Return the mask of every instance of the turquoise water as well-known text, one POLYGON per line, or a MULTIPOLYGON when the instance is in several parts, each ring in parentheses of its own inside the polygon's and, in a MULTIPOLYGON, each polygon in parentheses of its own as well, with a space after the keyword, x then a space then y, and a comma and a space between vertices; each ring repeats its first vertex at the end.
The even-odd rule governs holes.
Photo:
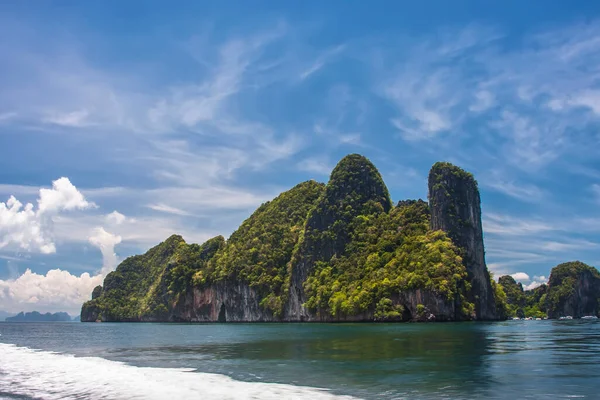
POLYGON ((360 398, 461 399, 487 398, 494 399, 600 398, 600 322, 575 321, 511 321, 496 323, 378 324, 166 324, 0 323, 0 398, 72 399, 189 398, 331 398, 349 396, 360 398))

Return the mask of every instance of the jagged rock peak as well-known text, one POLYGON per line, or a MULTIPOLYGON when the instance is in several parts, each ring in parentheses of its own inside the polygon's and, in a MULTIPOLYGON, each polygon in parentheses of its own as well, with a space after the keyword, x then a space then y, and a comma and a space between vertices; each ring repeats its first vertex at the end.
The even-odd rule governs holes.
POLYGON ((350 154, 341 159, 331 173, 330 179, 327 185, 326 194, 327 197, 334 197, 340 200, 344 199, 349 202, 357 204, 372 200, 381 204, 386 213, 392 206, 388 190, 379 172, 372 162, 362 155, 356 154, 350 154))
POLYGON ((462 249, 463 263, 467 270, 472 287, 469 300, 475 303, 476 319, 497 319, 494 295, 490 280, 490 276, 485 263, 480 199, 477 183, 472 174, 448 162, 438 162, 432 167, 428 177, 429 201, 431 215, 430 226, 432 230, 444 230, 455 244, 462 249))
POLYGON ((101 296, 102 292, 103 289, 101 285, 97 285, 93 290, 92 295, 92 300, 93 300, 101 296))

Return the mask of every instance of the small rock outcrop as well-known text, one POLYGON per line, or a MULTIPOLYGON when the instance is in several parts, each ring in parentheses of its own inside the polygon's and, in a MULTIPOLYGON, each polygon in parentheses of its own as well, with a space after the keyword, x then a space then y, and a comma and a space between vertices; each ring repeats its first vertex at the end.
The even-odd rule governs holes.
POLYGON ((375 166, 366 157, 356 154, 352 154, 343 158, 333 170, 328 183, 316 206, 309 213, 304 229, 304 234, 294 255, 291 262, 291 282, 288 303, 286 309, 286 320, 308 320, 312 317, 305 308, 306 297, 303 286, 315 263, 321 261, 328 261, 333 257, 343 254, 349 239, 349 224, 354 217, 364 214, 371 214, 369 209, 378 208, 384 212, 388 212, 392 206, 388 190, 375 166))
POLYGON ((102 292, 102 287, 103 286, 99 285, 95 287, 92 292, 92 300, 93 300, 101 296, 102 292))
POLYGON ((598 316, 599 311, 600 285, 600 274, 597 269, 590 266, 579 261, 574 261, 561 264, 553 268, 550 275, 546 297, 547 311, 549 318, 558 318, 564 316, 571 316, 575 318, 591 315, 598 316))
POLYGON ((428 181, 431 216, 430 225, 432 230, 441 230, 447 233, 455 244, 463 251, 463 262, 467 270, 471 284, 469 300, 475 304, 475 318, 479 320, 494 320, 498 318, 496 311, 494 293, 490 281, 490 276, 485 263, 480 201, 480 197, 477 183, 471 174, 449 163, 437 162, 430 171, 428 181))

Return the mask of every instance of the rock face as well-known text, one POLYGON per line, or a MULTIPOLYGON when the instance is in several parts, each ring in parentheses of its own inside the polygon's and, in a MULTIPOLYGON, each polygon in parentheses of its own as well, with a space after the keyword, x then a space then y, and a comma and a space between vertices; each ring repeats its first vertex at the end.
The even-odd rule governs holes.
POLYGON ((481 320, 493 320, 497 319, 494 295, 490 280, 490 276, 485 263, 482 225, 481 218, 480 198, 477 184, 473 176, 460 168, 448 163, 436 163, 430 171, 428 180, 429 194, 429 201, 431 212, 431 230, 444 230, 456 245, 463 250, 463 262, 467 270, 471 284, 471 290, 469 298, 475 305, 476 319, 481 320))
POLYGON ((400 301, 404 306, 407 314, 403 316, 405 320, 423 322, 446 321, 455 321, 458 313, 456 302, 445 299, 437 294, 427 290, 417 289, 400 295, 400 301))
POLYGON ((597 269, 578 261, 561 264, 553 268, 549 280, 546 300, 548 317, 551 318, 558 318, 562 316, 572 316, 576 318, 589 315, 598 315, 599 311, 600 285, 600 274, 597 269))
POLYGON ((260 299, 255 290, 245 283, 223 282, 202 289, 196 288, 187 293, 185 297, 176 304, 169 320, 177 322, 269 322, 275 320, 273 313, 259 306, 260 299))
POLYGON ((342 255, 349 240, 348 225, 353 218, 366 213, 368 207, 380 207, 384 212, 388 212, 392 206, 388 191, 379 173, 373 164, 363 156, 356 154, 352 154, 343 158, 334 169, 325 190, 314 209, 310 210, 298 249, 291 260, 291 283, 289 291, 289 297, 285 315, 287 320, 308 320, 313 319, 303 305, 306 299, 303 285, 316 262, 329 260, 334 256, 342 255))

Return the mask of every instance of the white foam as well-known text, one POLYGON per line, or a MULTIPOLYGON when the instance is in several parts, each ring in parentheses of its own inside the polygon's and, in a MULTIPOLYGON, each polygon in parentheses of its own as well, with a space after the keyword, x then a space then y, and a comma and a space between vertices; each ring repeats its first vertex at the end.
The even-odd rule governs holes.
POLYGON ((139 367, 95 357, 77 357, 70 355, 34 350, 9 344, 0 343, 0 388, 2 392, 34 397, 41 399, 174 399, 302 399, 309 398, 313 400, 328 399, 351 398, 336 395, 320 389, 281 384, 237 381, 223 375, 193 372, 187 369, 139 367))

